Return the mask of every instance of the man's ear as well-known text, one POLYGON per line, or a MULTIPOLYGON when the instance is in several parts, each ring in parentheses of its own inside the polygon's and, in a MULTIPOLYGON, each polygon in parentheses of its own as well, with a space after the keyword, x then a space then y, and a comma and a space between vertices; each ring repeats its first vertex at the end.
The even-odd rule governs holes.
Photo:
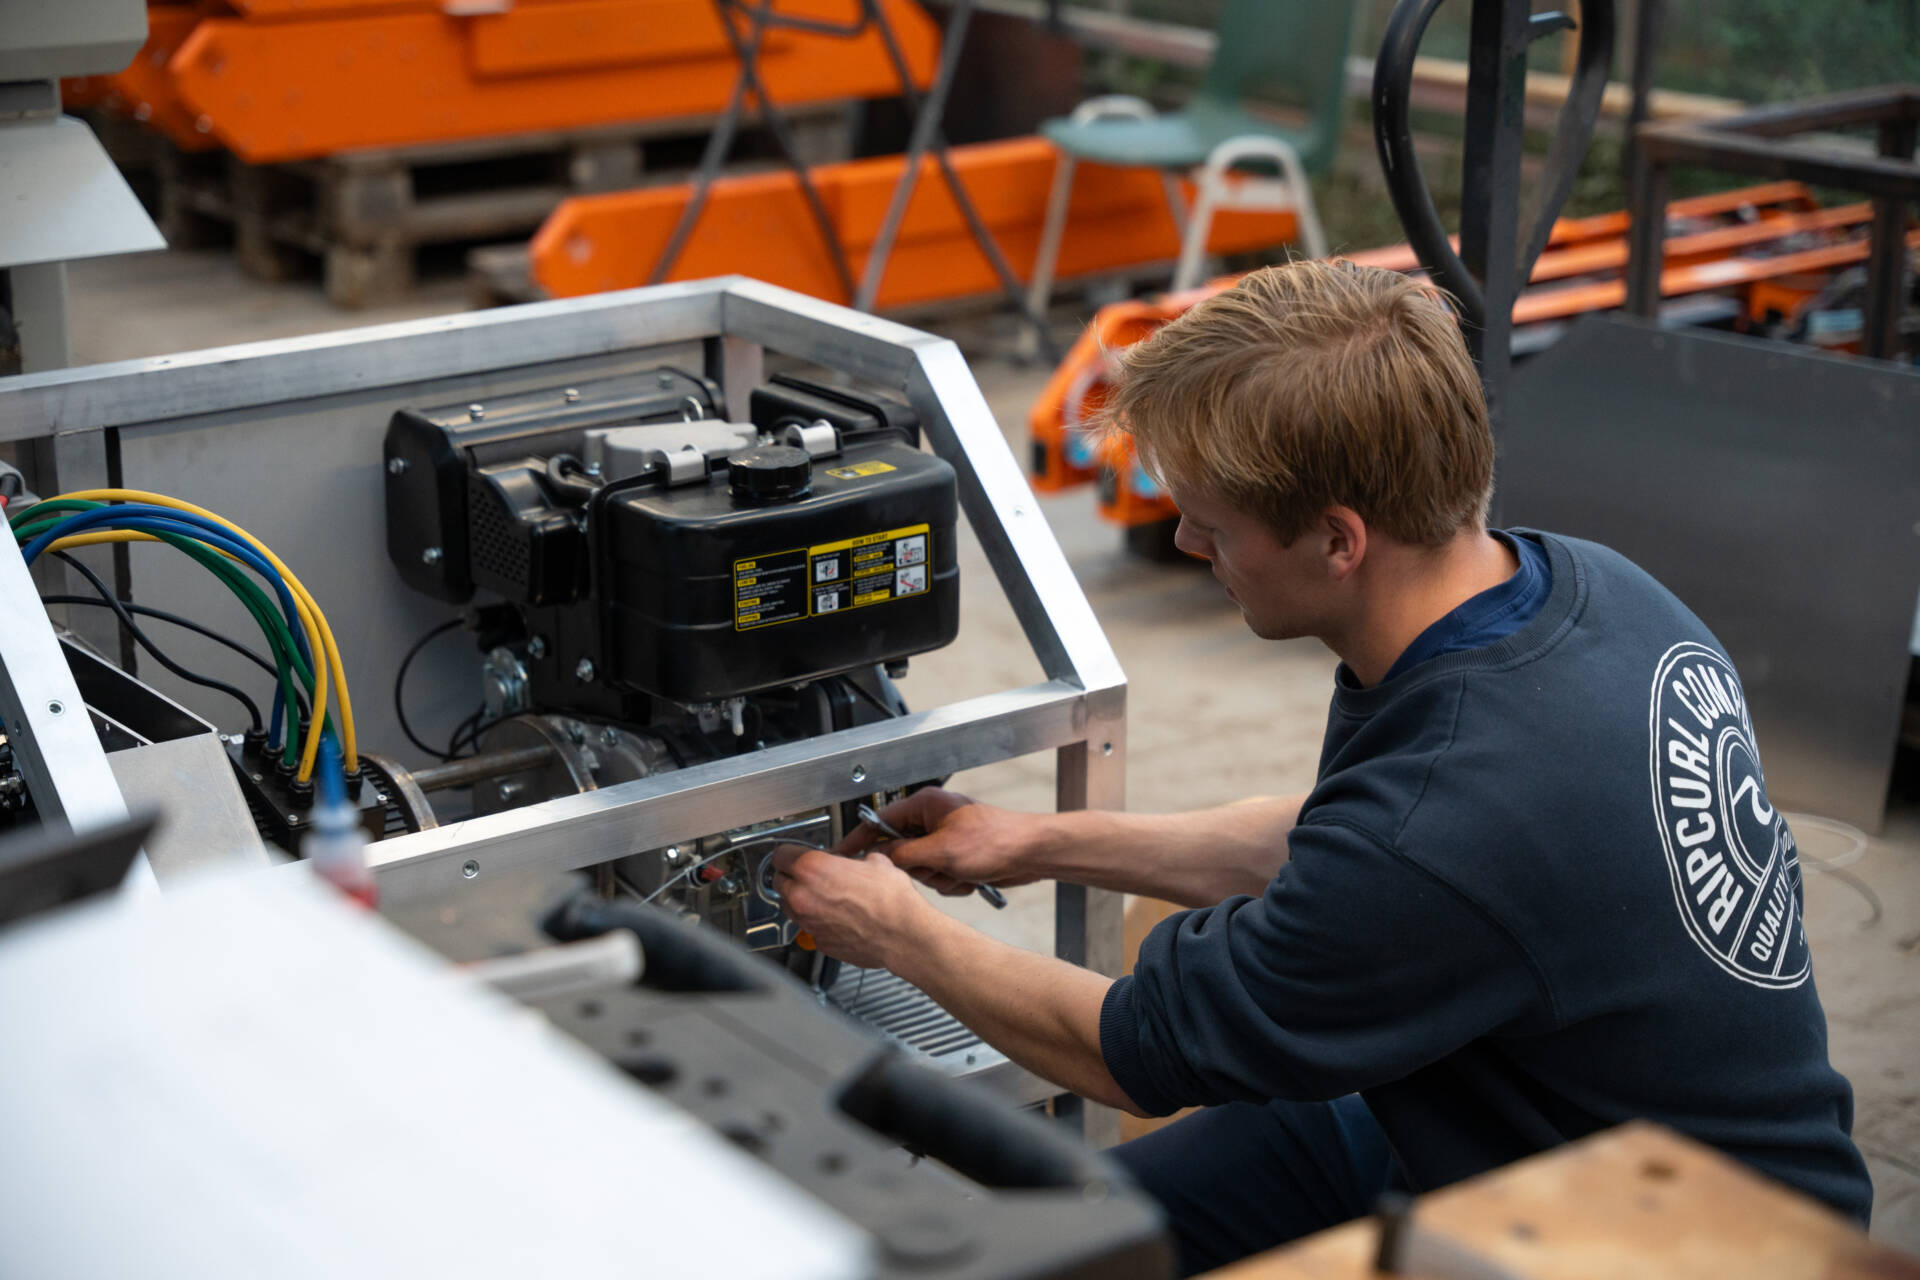
POLYGON ((1351 508, 1336 505, 1327 509, 1320 518, 1320 530, 1323 540, 1329 579, 1335 582, 1346 581, 1363 564, 1368 548, 1368 531, 1365 521, 1351 508))

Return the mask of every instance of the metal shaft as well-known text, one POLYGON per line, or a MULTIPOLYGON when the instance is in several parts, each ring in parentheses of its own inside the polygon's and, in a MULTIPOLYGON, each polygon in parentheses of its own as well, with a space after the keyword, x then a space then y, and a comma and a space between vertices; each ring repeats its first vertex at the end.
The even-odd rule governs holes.
POLYGON ((553 748, 542 745, 472 756, 410 772, 413 782, 423 792, 446 790, 468 785, 491 778, 541 767, 553 759, 553 748))

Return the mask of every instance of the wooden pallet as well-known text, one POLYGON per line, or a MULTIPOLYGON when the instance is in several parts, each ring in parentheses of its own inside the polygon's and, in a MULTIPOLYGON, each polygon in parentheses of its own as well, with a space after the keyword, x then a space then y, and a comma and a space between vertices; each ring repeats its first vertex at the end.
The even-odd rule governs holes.
MULTIPOLYGON (((522 135, 424 147, 355 152, 287 164, 249 166, 227 152, 186 152, 154 135, 160 230, 175 248, 231 241, 242 269, 259 279, 281 280, 319 273, 330 301, 351 309, 403 298, 416 283, 422 250, 525 238, 567 197, 686 179, 699 156, 712 119, 683 120, 613 128, 522 135)), ((843 103, 791 113, 792 128, 808 163, 830 163, 851 153, 853 115, 843 103)), ((744 125, 735 151, 751 163, 772 144, 762 128, 744 125)))
POLYGON ((528 245, 524 241, 507 244, 482 246, 469 251, 466 259, 469 292, 472 308, 480 309, 545 300, 551 296, 533 279, 528 245))

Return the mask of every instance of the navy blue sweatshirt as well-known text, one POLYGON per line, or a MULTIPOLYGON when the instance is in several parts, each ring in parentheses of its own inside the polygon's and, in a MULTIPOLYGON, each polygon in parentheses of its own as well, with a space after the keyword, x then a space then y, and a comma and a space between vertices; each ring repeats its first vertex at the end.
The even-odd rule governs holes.
POLYGON ((1103 1058, 1122 1089, 1150 1114, 1234 1100, 1365 1098, 1417 1190, 1440 1186, 1633 1118, 1653 1119, 1709 1144, 1865 1222, 1872 1188, 1850 1136, 1852 1091, 1831 1065, 1801 917, 1800 869, 1791 830, 1769 804, 1745 701, 1732 665, 1705 625, 1648 575, 1606 547, 1529 533, 1547 551, 1551 588, 1531 622, 1489 645, 1430 658, 1365 689, 1340 668, 1316 784, 1288 838, 1288 858, 1264 893, 1169 917, 1146 938, 1133 974, 1114 983, 1101 1014, 1103 1058))

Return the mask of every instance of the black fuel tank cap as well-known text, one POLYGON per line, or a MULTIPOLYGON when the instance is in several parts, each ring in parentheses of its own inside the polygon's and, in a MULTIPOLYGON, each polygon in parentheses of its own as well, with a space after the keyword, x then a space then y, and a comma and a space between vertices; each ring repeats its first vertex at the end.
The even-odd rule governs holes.
POLYGON ((783 445, 769 445, 754 448, 729 459, 730 491, 736 503, 757 505, 787 501, 806 496, 810 487, 811 457, 805 449, 783 445))

